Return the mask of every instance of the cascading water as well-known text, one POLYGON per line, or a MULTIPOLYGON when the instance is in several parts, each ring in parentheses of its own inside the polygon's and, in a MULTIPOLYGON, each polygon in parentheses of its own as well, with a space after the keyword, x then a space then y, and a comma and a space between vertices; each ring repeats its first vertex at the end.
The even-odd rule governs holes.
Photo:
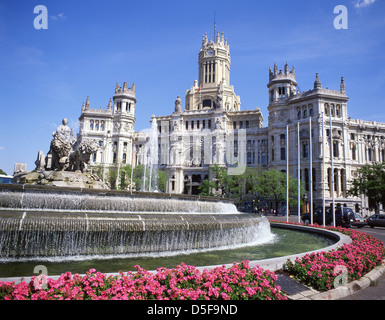
POLYGON ((66 190, 30 186, 24 190, 19 184, 0 188, 0 258, 4 259, 17 258, 122 255, 176 254, 181 252, 207 250, 215 248, 243 246, 252 243, 271 240, 270 226, 267 220, 256 216, 238 213, 233 203, 210 198, 198 199, 194 197, 174 196, 157 193, 148 194, 142 193, 113 192, 66 190))

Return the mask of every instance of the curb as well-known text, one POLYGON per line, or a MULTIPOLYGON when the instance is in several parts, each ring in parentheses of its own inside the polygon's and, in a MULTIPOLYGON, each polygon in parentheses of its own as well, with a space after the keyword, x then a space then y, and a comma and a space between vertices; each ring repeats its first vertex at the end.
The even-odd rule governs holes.
POLYGON ((381 265, 375 268, 371 271, 359 279, 351 282, 344 286, 339 287, 325 292, 318 292, 310 287, 308 291, 302 292, 292 296, 288 296, 288 300, 336 300, 352 295, 358 291, 367 288, 371 286, 371 283, 375 281, 383 275, 385 274, 385 260, 381 265))

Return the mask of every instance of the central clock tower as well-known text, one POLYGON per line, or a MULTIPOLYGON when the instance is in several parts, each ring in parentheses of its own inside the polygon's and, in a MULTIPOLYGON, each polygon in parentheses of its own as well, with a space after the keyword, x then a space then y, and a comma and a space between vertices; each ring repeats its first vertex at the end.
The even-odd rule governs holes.
POLYGON ((229 86, 230 82, 229 75, 230 77, 230 67, 231 63, 229 46, 223 34, 220 36, 218 31, 215 43, 213 40, 208 41, 207 34, 203 35, 202 45, 199 57, 199 84, 201 88, 208 87, 217 87, 222 82, 224 86, 229 86))
POLYGON ((207 38, 207 33, 203 35, 202 44, 199 54, 199 74, 198 81, 195 81, 194 85, 191 89, 187 91, 186 98, 186 110, 188 111, 205 109, 209 108, 214 109, 223 109, 227 111, 240 111, 240 98, 235 95, 233 86, 230 86, 230 68, 231 62, 230 51, 230 47, 225 38, 223 32, 221 36, 218 30, 215 41, 207 38))

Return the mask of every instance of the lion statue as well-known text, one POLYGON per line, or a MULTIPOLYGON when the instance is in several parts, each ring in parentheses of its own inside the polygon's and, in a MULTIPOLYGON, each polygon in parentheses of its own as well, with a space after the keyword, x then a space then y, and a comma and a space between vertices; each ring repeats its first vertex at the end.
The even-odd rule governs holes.
POLYGON ((74 149, 70 154, 69 161, 69 171, 76 171, 78 170, 84 173, 86 172, 88 164, 90 164, 90 159, 92 154, 96 152, 99 148, 99 144, 93 140, 85 139, 80 142, 78 141, 74 149))

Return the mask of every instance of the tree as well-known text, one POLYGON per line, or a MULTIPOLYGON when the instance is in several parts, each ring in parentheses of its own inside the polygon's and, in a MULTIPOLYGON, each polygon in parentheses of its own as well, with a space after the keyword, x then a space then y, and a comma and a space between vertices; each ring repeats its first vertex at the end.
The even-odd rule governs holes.
POLYGON ((380 163, 366 164, 358 170, 359 176, 351 181, 351 187, 347 194, 358 197, 362 195, 362 194, 373 200, 376 204, 376 213, 379 213, 379 205, 381 202, 384 207, 385 205, 385 163, 380 163))
MULTIPOLYGON (((253 187, 253 192, 263 198, 267 199, 271 199, 275 204, 275 208, 278 208, 279 203, 286 201, 287 197, 287 177, 285 172, 281 172, 274 169, 271 170, 260 172, 254 176, 253 187)), ((298 180, 295 179, 289 176, 289 206, 293 206, 298 205, 298 180)), ((300 197, 302 198, 305 193, 304 187, 300 186, 300 197)))
POLYGON ((214 191, 217 185, 213 182, 208 180, 203 180, 202 183, 202 185, 198 187, 199 192, 200 192, 199 194, 203 196, 215 196, 214 191))
POLYGON ((109 186, 112 189, 116 189, 116 182, 118 175, 118 169, 115 167, 111 167, 107 169, 106 170, 106 181, 105 181, 109 186))
POLYGON ((0 175, 7 175, 1 168, 0 170, 0 175))
MULTIPOLYGON (((213 181, 207 180, 203 181, 202 185, 199 189, 202 195, 212 195, 221 196, 234 199, 240 202, 246 198, 251 199, 258 203, 264 200, 269 200, 274 202, 277 209, 280 202, 286 201, 287 194, 286 191, 286 173, 275 170, 263 171, 257 168, 247 168, 243 174, 230 176, 225 168, 216 164, 210 168, 213 174, 213 181)), ((289 206, 296 206, 298 203, 298 180, 289 176, 289 206)), ((301 185, 300 190, 300 197, 304 197, 305 191, 301 185)))

